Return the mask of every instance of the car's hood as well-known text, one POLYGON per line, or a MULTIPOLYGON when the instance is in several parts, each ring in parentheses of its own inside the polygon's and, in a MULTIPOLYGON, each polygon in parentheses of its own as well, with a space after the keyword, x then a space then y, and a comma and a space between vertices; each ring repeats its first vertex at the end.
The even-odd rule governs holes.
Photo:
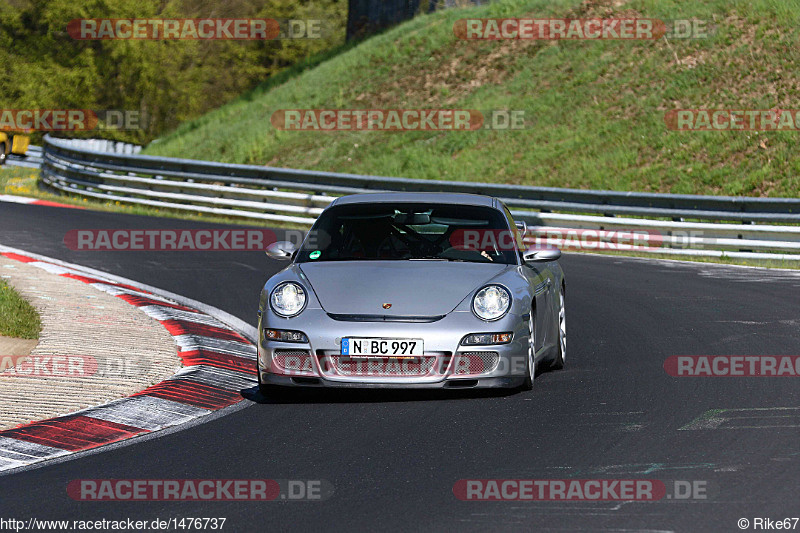
POLYGON ((471 292, 514 265, 429 261, 358 261, 303 263, 298 265, 308 279, 324 311, 335 314, 381 315, 392 316, 427 316, 444 315, 450 312, 471 292), (384 309, 383 304, 392 304, 389 309, 384 309))

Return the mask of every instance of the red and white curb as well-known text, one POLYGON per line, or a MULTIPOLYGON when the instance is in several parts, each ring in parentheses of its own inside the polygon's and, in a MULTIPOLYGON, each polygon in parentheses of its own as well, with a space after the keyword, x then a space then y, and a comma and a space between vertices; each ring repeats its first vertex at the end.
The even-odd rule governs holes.
POLYGON ((8 195, 0 194, 0 202, 18 203, 23 204, 66 208, 85 209, 81 206, 79 206, 55 202, 33 198, 13 195, 8 195))
POLYGON ((82 281, 134 305, 162 324, 174 338, 184 367, 170 378, 128 397, 66 415, 30 423, 0 432, 0 471, 5 471, 73 453, 87 450, 184 423, 242 401, 241 391, 257 385, 255 365, 257 350, 253 342, 256 338, 256 329, 233 316, 196 301, 102 272, 0 245, 0 255, 38 267, 54 274, 82 281))

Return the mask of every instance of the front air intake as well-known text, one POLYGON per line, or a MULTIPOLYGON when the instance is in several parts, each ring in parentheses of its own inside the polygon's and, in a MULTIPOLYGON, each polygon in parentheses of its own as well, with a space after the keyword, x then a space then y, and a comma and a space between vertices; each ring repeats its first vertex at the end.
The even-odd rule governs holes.
POLYGON ((455 361, 453 375, 477 375, 489 373, 493 371, 497 368, 499 361, 499 353, 490 351, 478 351, 474 352, 469 352, 457 353, 454 357, 455 361))
POLYGON ((313 375, 314 373, 311 354, 309 350, 295 349, 275 349, 273 356, 274 369, 281 373, 289 375, 313 375))

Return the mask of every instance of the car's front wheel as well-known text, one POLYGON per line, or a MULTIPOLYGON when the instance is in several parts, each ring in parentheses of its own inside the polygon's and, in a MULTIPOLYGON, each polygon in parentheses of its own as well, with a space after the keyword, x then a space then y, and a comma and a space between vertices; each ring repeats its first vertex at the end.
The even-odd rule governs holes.
POLYGON ((557 370, 564 368, 566 353, 566 336, 565 313, 565 288, 563 285, 559 293, 558 327, 558 353, 549 368, 557 370))
POLYGON ((535 362, 535 337, 534 333, 535 323, 535 312, 532 308, 530 315, 529 322, 529 344, 526 369, 527 369, 527 374, 522 386, 523 390, 529 391, 532 390, 535 378, 536 367, 535 362))
POLYGON ((5 143, 0 143, 0 165, 1 165, 5 164, 6 160, 6 147, 5 143))

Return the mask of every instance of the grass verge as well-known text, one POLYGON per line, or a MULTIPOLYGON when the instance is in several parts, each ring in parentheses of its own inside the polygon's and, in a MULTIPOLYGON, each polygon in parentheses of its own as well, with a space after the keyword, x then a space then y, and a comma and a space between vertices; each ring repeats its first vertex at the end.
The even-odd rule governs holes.
POLYGON ((4 336, 28 339, 38 339, 41 328, 40 318, 33 306, 22 298, 4 280, 0 279, 0 336, 4 336))

